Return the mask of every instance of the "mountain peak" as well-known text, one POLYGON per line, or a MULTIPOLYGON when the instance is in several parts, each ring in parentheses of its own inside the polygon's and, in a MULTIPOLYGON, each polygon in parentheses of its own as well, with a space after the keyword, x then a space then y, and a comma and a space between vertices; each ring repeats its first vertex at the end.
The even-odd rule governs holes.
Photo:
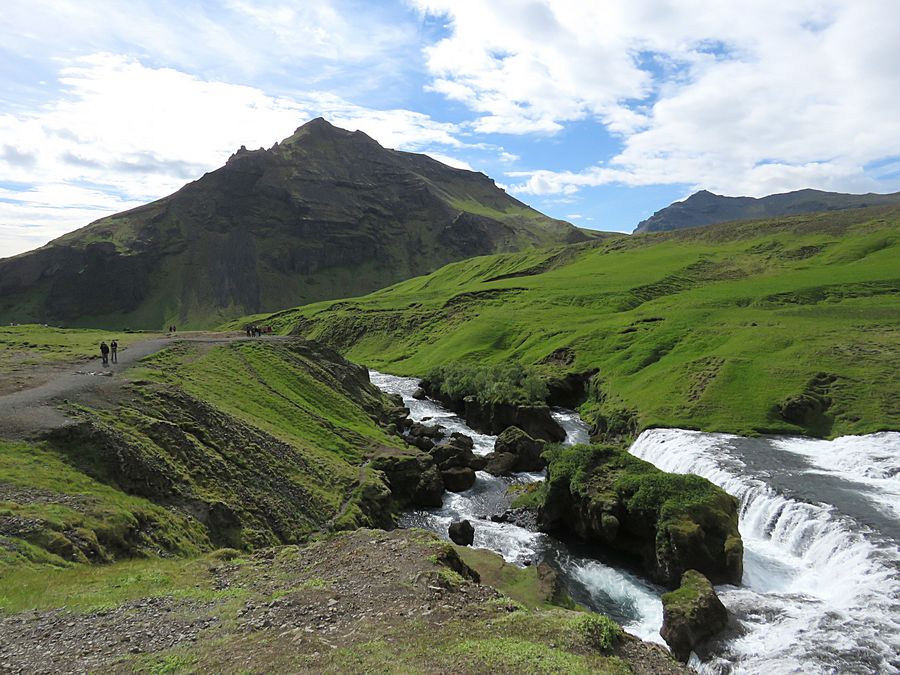
POLYGON ((0 321, 78 321, 90 325, 115 316, 115 324, 150 328, 168 324, 176 317, 178 325, 211 325, 225 318, 334 298, 361 295, 463 258, 503 251, 580 241, 586 238, 571 225, 546 217, 504 193, 482 174, 454 169, 422 155, 386 149, 361 131, 346 131, 320 117, 303 124, 291 137, 267 150, 239 148, 225 165, 156 202, 100 220, 41 249, 0 263, 0 321), (120 290, 100 293, 96 290, 113 285, 120 290))
POLYGON ((688 199, 671 204, 640 223, 636 229, 635 233, 673 230, 738 220, 758 219, 817 212, 849 209, 900 203, 900 193, 882 195, 878 194, 857 195, 829 192, 808 188, 790 192, 775 194, 759 198, 722 196, 703 190, 691 195, 688 199))

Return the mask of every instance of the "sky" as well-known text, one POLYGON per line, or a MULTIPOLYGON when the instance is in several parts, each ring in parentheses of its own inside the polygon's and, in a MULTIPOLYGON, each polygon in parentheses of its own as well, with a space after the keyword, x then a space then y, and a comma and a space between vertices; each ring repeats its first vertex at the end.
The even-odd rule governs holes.
POLYGON ((362 130, 387 147, 425 153, 450 165, 485 172, 512 195, 552 216, 598 230, 629 231, 657 210, 702 188, 721 194, 759 196, 809 187, 844 192, 900 191, 900 0, 871 0, 349 0, 128 0, 3 0, 0 33, 0 258, 32 249, 96 219, 164 196, 224 163, 238 147, 269 147, 318 115, 343 128, 362 130))

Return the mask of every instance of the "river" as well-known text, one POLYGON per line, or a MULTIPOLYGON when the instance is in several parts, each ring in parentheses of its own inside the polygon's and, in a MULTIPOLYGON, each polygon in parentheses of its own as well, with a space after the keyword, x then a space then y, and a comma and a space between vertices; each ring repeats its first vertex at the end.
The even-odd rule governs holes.
MULTIPOLYGON (((900 432, 822 441, 797 438, 750 438, 673 429, 653 429, 641 434, 629 451, 665 471, 703 475, 741 501, 739 526, 745 545, 743 585, 716 587, 733 620, 728 630, 692 657, 691 666, 704 673, 900 673, 900 525, 900 432)), ((491 522, 489 516, 508 508, 510 484, 543 480, 543 474, 523 474, 501 479, 479 471, 475 486, 464 493, 446 493, 442 509, 408 511, 401 519, 401 526, 429 528, 445 538, 451 521, 467 518, 475 527, 475 546, 492 549, 516 565, 548 563, 557 569, 574 600, 614 618, 632 635, 663 644, 659 631, 662 620, 662 589, 611 563, 588 557, 552 537, 510 524, 491 522)), ((400 394, 415 421, 429 420, 472 437, 477 455, 492 452, 495 437, 472 431, 462 419, 433 401, 412 399, 418 380, 372 372, 371 381, 386 392, 400 394)), ((575 412, 558 409, 552 414, 567 432, 566 444, 588 442, 588 429, 575 412)))

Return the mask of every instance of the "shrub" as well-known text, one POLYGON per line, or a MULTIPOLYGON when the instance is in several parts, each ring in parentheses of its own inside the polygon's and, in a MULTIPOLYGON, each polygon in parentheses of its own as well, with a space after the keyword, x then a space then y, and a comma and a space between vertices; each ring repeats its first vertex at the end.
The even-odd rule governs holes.
POLYGON ((615 646, 622 635, 622 628, 606 615, 591 614, 582 618, 579 623, 579 630, 587 643, 591 646, 602 651, 609 651, 615 646))
POLYGON ((542 403, 549 397, 549 391, 546 385, 536 373, 516 363, 476 366, 456 363, 435 367, 428 373, 427 378, 443 395, 455 399, 473 396, 483 403, 536 404, 542 403))

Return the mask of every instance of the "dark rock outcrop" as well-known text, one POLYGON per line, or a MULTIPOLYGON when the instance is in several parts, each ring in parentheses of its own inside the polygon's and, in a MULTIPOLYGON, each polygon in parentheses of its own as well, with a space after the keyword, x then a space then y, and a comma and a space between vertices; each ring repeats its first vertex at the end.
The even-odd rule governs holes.
POLYGON ((737 527, 738 501, 702 477, 668 474, 629 454, 623 447, 593 445, 549 450, 549 477, 545 499, 540 515, 541 529, 575 537, 619 553, 630 559, 652 580, 670 588, 676 588, 687 569, 698 569, 714 582, 739 584, 742 576, 743 545, 737 527))
POLYGON ((515 455, 516 459, 513 471, 521 472, 542 470, 547 464, 542 456, 546 446, 544 441, 534 439, 521 429, 517 427, 508 427, 496 438, 494 452, 498 454, 508 453, 515 455))
POLYGON ((492 452, 485 457, 486 462, 484 470, 495 476, 509 475, 515 472, 517 457, 511 453, 502 453, 492 452))
POLYGON ((474 527, 467 519, 462 521, 457 521, 451 524, 448 529, 448 534, 451 540, 458 545, 465 546, 470 546, 474 540, 474 527))
POLYGON ((547 382, 549 393, 549 402, 553 405, 573 409, 584 403, 588 396, 588 385, 592 377, 600 371, 596 368, 579 373, 571 373, 561 377, 552 379, 547 382))
POLYGON ((384 473, 396 504, 399 509, 411 506, 434 508, 441 506, 444 487, 442 476, 428 454, 411 454, 389 452, 373 458, 373 467, 384 473))
POLYGON ((476 478, 474 470, 468 467, 455 467, 440 471, 446 491, 454 492, 462 492, 469 489, 474 485, 476 478))
POLYGON ((473 396, 458 399, 443 394, 438 387, 428 380, 422 380, 421 386, 427 395, 439 401, 445 406, 465 419, 468 425, 479 432, 490 434, 499 434, 507 428, 513 426, 522 429, 532 437, 550 442, 560 442, 565 440, 566 433, 553 417, 549 407, 545 405, 514 405, 506 403, 485 403, 473 396))
POLYGON ((426 392, 420 387, 417 387, 413 393, 412 398, 419 400, 423 400, 427 398, 426 392))
POLYGON ((718 633, 728 625, 728 614, 709 580, 702 574, 694 570, 688 570, 683 574, 680 587, 676 590, 662 595, 663 609, 663 623, 660 633, 671 649, 674 656, 685 664, 695 646, 718 633))

